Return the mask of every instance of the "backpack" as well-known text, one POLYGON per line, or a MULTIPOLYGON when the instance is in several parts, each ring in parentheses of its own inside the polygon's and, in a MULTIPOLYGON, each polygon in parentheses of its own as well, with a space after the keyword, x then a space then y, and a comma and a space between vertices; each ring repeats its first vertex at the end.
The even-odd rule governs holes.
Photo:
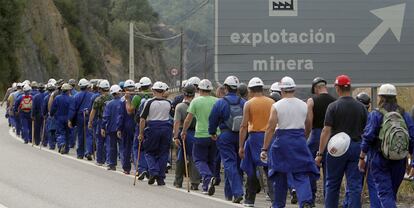
POLYGON ((234 132, 239 132, 240 130, 240 126, 242 122, 243 116, 243 109, 241 105, 240 104, 241 98, 238 98, 238 99, 237 103, 233 104, 226 98, 224 97, 223 99, 228 103, 230 111, 230 115, 228 119, 225 121, 224 122, 229 129, 234 132))
POLYGON ((401 160, 407 157, 409 150, 409 141, 410 139, 407 126, 403 117, 399 112, 388 112, 384 109, 377 110, 383 115, 383 119, 380 130, 379 134, 379 138, 381 142, 381 146, 380 149, 383 155, 386 159, 393 160, 401 160))
POLYGON ((31 111, 32 109, 32 96, 28 95, 24 95, 26 96, 23 96, 23 98, 20 103, 20 108, 22 111, 27 113, 31 111))

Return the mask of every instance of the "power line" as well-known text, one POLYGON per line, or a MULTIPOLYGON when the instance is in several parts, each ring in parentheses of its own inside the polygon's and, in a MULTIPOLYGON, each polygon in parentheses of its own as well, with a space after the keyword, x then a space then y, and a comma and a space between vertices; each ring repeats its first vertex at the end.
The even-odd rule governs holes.
POLYGON ((174 21, 173 20, 173 25, 176 25, 181 23, 193 15, 201 9, 210 2, 208 1, 210 0, 206 0, 202 2, 201 1, 200 5, 195 7, 186 14, 184 15, 180 18, 174 21))
POLYGON ((151 37, 144 34, 135 26, 134 28, 134 32, 137 34, 133 35, 138 38, 139 38, 152 41, 166 41, 175 39, 182 36, 183 35, 182 33, 166 38, 161 38, 151 37))

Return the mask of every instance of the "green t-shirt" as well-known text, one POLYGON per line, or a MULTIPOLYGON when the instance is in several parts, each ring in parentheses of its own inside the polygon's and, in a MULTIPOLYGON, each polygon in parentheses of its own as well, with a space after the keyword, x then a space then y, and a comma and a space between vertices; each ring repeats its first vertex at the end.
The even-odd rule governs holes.
POLYGON ((192 113, 195 118, 197 119, 195 131, 196 129, 195 136, 197 138, 203 138, 210 137, 209 133, 208 132, 209 120, 209 116, 212 109, 217 100, 217 98, 212 96, 199 96, 192 101, 187 111, 188 113, 192 113))
POLYGON ((147 99, 148 101, 148 99, 153 97, 152 92, 148 91, 147 92, 143 92, 138 94, 134 96, 131 102, 132 106, 136 109, 138 109, 140 105, 143 98, 147 99))

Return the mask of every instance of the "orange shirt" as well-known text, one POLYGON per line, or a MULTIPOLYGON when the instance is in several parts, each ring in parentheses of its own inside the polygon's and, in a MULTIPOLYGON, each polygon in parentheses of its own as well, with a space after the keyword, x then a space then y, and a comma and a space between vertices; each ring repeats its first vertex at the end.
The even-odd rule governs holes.
POLYGON ((254 97, 252 98, 248 101, 249 105, 249 112, 248 131, 251 132, 263 132, 266 130, 268 123, 272 106, 274 104, 274 100, 265 96, 260 96, 262 97, 254 97))

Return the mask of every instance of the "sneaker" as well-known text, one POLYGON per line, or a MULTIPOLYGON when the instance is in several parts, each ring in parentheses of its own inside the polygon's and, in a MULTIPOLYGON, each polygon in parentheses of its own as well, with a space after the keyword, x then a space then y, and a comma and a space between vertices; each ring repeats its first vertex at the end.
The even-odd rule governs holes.
MULTIPOLYGON (((145 177, 149 177, 146 175, 148 175, 147 171, 143 171, 142 173, 138 175, 138 179, 138 180, 142 180, 141 181, 145 179, 145 177)), ((136 173, 138 174, 138 172, 136 173)))
POLYGON ((112 171, 116 171, 116 167, 111 165, 112 166, 108 166, 107 169, 108 170, 112 171))
POLYGON ((101 163, 96 163, 97 166, 103 166, 105 164, 101 163))
POLYGON ((77 160, 78 159, 82 160, 83 158, 83 156, 77 156, 77 160))
POLYGON ((232 201, 233 203, 240 204, 243 199, 243 197, 241 196, 237 197, 235 197, 232 201))
POLYGON ((243 204, 244 207, 254 207, 254 203, 250 202, 246 200, 245 200, 243 204))
POLYGON ((195 191, 199 190, 199 184, 191 184, 191 185, 190 189, 195 191))
POLYGON ((202 191, 201 193, 204 195, 208 195, 208 191, 202 191))
POLYGON ((130 171, 125 170, 122 172, 126 175, 129 175, 130 173, 130 171))
POLYGON ((167 165, 167 170, 170 170, 172 167, 170 162, 168 162, 167 165))
POLYGON ((157 176, 150 176, 148 182, 149 185, 153 185, 155 182, 157 178, 157 176))
POLYGON ((90 154, 86 154, 86 156, 85 156, 88 161, 92 161, 92 156, 90 154))
POLYGON ((215 178, 214 186, 219 186, 220 185, 221 179, 215 178))
POLYGON ((215 177, 212 177, 210 180, 208 188, 208 195, 210 196, 214 195, 215 191, 215 179, 216 181, 215 177))
POLYGON ((297 195, 295 190, 293 190, 291 196, 291 204, 297 204, 298 202, 297 195))

